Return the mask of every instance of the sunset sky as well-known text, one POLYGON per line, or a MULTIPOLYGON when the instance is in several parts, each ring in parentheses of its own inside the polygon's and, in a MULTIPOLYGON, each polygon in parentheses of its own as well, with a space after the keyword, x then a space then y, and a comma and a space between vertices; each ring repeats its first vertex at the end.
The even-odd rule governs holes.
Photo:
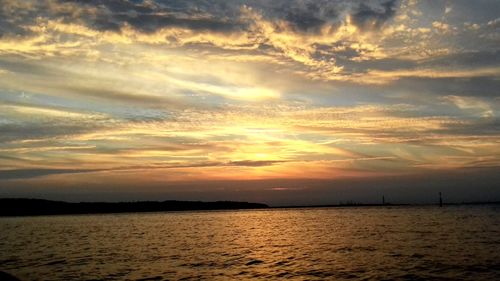
POLYGON ((376 201, 382 194, 400 201, 430 202, 438 191, 446 190, 450 199, 463 201, 500 199, 500 132, 500 0, 462 0, 450 1, 388 0, 358 1, 336 0, 193 0, 140 0, 40 1, 0 0, 0 197, 29 197, 70 200, 163 200, 167 199, 260 201, 273 204, 336 203, 341 200, 376 201))

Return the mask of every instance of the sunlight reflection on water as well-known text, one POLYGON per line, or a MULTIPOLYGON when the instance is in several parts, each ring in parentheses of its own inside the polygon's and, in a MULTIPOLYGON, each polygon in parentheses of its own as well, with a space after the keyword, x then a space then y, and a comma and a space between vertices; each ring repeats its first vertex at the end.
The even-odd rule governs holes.
POLYGON ((500 280, 500 210, 498 206, 439 207, 428 207, 289 209, 133 214, 0 218, 0 269, 15 275, 24 280, 86 280, 95 279, 118 280, 159 280, 284 279, 309 280, 383 279, 398 280, 432 279, 467 280, 500 280))

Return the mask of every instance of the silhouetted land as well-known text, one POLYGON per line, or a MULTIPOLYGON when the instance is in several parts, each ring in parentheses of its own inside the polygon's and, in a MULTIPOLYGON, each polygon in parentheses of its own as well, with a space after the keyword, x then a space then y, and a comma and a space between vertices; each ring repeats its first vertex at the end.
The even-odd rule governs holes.
POLYGON ((111 203, 107 202, 88 202, 72 203, 39 199, 7 199, 0 199, 0 216, 26 216, 49 215, 74 214, 120 213, 141 212, 183 211, 192 210, 219 210, 242 209, 252 209, 269 208, 264 204, 256 203, 225 201, 210 202, 192 201, 164 201, 160 202, 156 201, 126 202, 111 203))
POLYGON ((21 280, 5 272, 0 271, 0 280, 5 281, 19 281, 21 280))

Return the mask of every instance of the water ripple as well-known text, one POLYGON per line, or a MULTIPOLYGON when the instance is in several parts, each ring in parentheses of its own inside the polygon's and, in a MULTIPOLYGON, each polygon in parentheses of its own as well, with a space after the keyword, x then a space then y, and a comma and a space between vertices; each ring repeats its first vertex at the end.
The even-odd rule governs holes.
POLYGON ((168 213, 0 218, 0 271, 8 272, 24 280, 232 280, 239 279, 270 280, 286 279, 295 280, 500 280, 500 208, 467 206, 447 208, 412 207, 396 208, 293 209, 208 212, 190 212, 168 213))

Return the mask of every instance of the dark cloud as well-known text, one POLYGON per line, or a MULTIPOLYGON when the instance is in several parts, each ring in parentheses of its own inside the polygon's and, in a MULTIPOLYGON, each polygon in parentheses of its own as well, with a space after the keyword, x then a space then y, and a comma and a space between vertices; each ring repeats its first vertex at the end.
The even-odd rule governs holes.
POLYGON ((332 44, 313 44, 315 51, 311 57, 318 61, 328 61, 334 59, 338 65, 343 66, 346 73, 356 73, 365 72, 369 70, 377 70, 386 71, 406 69, 412 69, 422 65, 417 62, 418 61, 395 58, 389 58, 365 60, 355 60, 363 56, 363 51, 351 47, 352 42, 346 41, 338 42, 332 44))
POLYGON ((118 89, 105 89, 94 87, 89 87, 73 85, 68 86, 61 86, 57 88, 62 90, 89 98, 94 98, 108 100, 112 100, 117 101, 121 103, 131 103, 148 105, 152 105, 163 106, 167 104, 171 106, 176 106, 180 103, 168 97, 160 96, 148 95, 140 94, 136 94, 131 91, 124 90, 118 89))
POLYGON ((317 32, 323 26, 328 23, 332 24, 338 22, 340 8, 335 5, 332 5, 332 1, 325 2, 325 1, 320 2, 316 1, 292 1, 289 3, 284 3, 279 10, 274 10, 275 14, 267 14, 272 18, 281 17, 288 22, 298 31, 305 32, 317 32))
POLYGON ((22 139, 41 139, 74 135, 96 131, 100 128, 104 127, 100 124, 87 122, 81 123, 59 120, 39 120, 28 122, 30 121, 17 122, 10 124, 4 124, 0 125, 0 142, 7 142, 22 139))
POLYGON ((469 68, 482 67, 497 67, 500 63, 500 51, 497 50, 493 51, 484 51, 464 52, 441 56, 420 62, 420 66, 429 67, 445 67, 465 69, 469 68))
POLYGON ((325 21, 324 20, 314 16, 313 14, 303 13, 299 11, 290 11, 287 16, 286 18, 289 22, 293 23, 295 27, 302 31, 315 30, 324 25, 325 21))
POLYGON ((352 19, 354 23, 360 27, 367 28, 378 28, 383 24, 389 19, 393 17, 396 11, 397 0, 390 0, 388 1, 375 3, 371 2, 361 3, 358 8, 353 11, 352 15, 352 19))
POLYGON ((0 0, 0 38, 6 36, 28 36, 34 33, 30 28, 44 22, 45 19, 58 20, 68 23, 69 22, 79 22, 85 19, 90 19, 95 18, 91 11, 68 6, 56 5, 50 1, 46 0, 39 0, 35 1, 31 0, 20 1, 12 0, 0 0))
POLYGON ((356 25, 361 28, 378 28, 395 14, 397 7, 397 0, 351 1, 317 0, 313 1, 309 0, 295 0, 293 1, 246 1, 246 5, 250 6, 262 11, 263 15, 269 20, 283 20, 289 23, 296 31, 307 32, 317 32, 322 26, 329 25, 335 26, 343 20, 346 15, 350 15, 356 25))
POLYGON ((462 78, 430 78, 408 77, 404 77, 393 83, 390 90, 399 91, 408 91, 409 88, 413 93, 427 94, 437 96, 457 95, 460 96, 487 97, 499 97, 500 81, 495 77, 484 77, 462 78))
POLYGON ((8 16, 0 10, 0 38, 1 38, 7 35, 12 34, 26 35, 30 33, 27 29, 17 24, 16 22, 10 21, 8 16))
POLYGON ((475 122, 467 123, 464 124, 462 123, 449 124, 448 127, 439 131, 435 131, 435 133, 445 133, 453 135, 480 136, 484 137, 489 136, 494 136, 492 137, 500 136, 500 119, 494 118, 483 118, 485 119, 480 119, 475 122))
POLYGON ((8 1, 0 1, 0 39, 5 36, 16 34, 17 35, 25 35, 32 34, 26 26, 33 24, 36 18, 38 8, 30 9, 21 9, 16 5, 8 1))
POLYGON ((185 165, 166 165, 134 166, 122 167, 111 169, 52 169, 40 168, 18 169, 0 170, 0 181, 11 180, 22 180, 62 174, 75 174, 114 171, 146 170, 159 169, 195 168, 214 167, 233 166, 256 167, 268 166, 283 161, 236 161, 227 163, 217 162, 205 162, 197 164, 185 165))
POLYGON ((96 0, 88 1, 66 0, 62 2, 77 4, 84 7, 97 9, 97 15, 84 20, 88 25, 101 30, 119 30, 125 23, 139 30, 145 32, 152 32, 165 27, 181 27, 199 31, 206 30, 223 33, 245 30, 248 24, 241 20, 242 7, 246 6, 260 12, 267 20, 274 21, 282 20, 289 23, 296 31, 305 32, 316 32, 323 26, 327 24, 334 25, 342 20, 341 16, 350 13, 359 27, 378 27, 394 15, 396 8, 396 0, 386 1, 372 1, 367 4, 363 1, 351 1, 347 2, 330 0, 314 1, 303 0, 279 1, 242 0, 229 2, 219 0, 199 1, 159 1, 153 2, 116 0, 110 1, 96 0))
POLYGON ((175 16, 146 14, 144 15, 131 16, 127 15, 118 15, 114 18, 122 22, 126 22, 138 30, 145 32, 153 32, 160 28, 167 27, 172 27, 170 26, 185 28, 197 31, 231 32, 239 29, 237 22, 227 21, 210 18, 206 19, 186 18, 178 18, 175 16))
POLYGON ((355 24, 362 28, 369 28, 379 27, 394 15, 396 8, 396 0, 350 1, 323 0, 319 1, 301 0, 282 0, 278 1, 244 0, 227 1, 219 0, 171 1, 91 0, 87 1, 79 0, 59 0, 57 8, 48 1, 26 1, 24 6, 12 1, 5 1, 0 8, 0 37, 6 35, 26 35, 31 34, 30 26, 37 25, 40 20, 46 19, 57 20, 68 23, 82 23, 94 29, 119 32, 124 25, 128 25, 142 32, 149 33, 165 27, 178 27, 190 29, 196 31, 206 31, 226 33, 245 31, 248 27, 249 23, 242 19, 242 7, 246 6, 262 14, 266 20, 288 22, 293 29, 300 32, 317 32, 323 26, 328 24, 334 26, 340 22, 346 14, 351 14, 355 24))
POLYGON ((201 5, 184 6, 180 5, 175 1, 165 3, 160 1, 156 2, 134 2, 123 0, 114 0, 110 1, 96 0, 89 1, 69 0, 65 0, 61 2, 78 4, 84 7, 97 9, 97 15, 93 18, 85 19, 88 25, 99 30, 110 30, 117 31, 126 24, 142 32, 153 32, 159 29, 167 27, 180 27, 198 31, 231 32, 241 29, 242 25, 236 18, 229 18, 225 15, 223 10, 216 14, 204 9, 201 5))
MULTIPOLYGON (((243 160, 241 161, 219 162, 204 162, 189 164, 173 164, 169 165, 161 164, 157 165, 135 166, 127 166, 108 169, 51 169, 41 168, 19 169, 0 170, 0 180, 5 180, 28 179, 46 176, 62 174, 68 174, 87 173, 111 171, 145 170, 160 169, 196 168, 213 167, 235 166, 250 167, 257 167, 268 166, 283 162, 285 161, 261 161, 243 160)), ((2 158, 1 154, 0 158, 2 158)))
POLYGON ((39 169, 33 168, 35 169, 20 169, 4 170, 0 170, 0 180, 10 180, 23 179, 27 179, 45 176, 52 175, 63 174, 67 174, 84 173, 98 171, 96 170, 72 169, 39 169))

